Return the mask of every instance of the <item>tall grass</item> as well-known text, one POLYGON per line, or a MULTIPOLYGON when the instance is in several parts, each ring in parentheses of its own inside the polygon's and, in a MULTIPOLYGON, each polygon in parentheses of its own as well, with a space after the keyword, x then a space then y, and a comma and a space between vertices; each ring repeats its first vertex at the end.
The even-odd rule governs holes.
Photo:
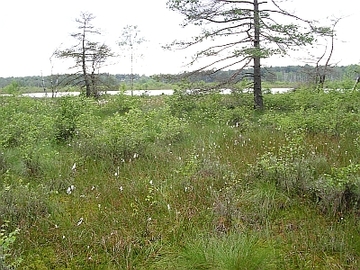
POLYGON ((0 200, 0 224, 7 224, 9 232, 16 231, 12 248, 7 250, 6 265, 17 262, 19 269, 294 269, 356 269, 360 267, 359 206, 360 199, 359 166, 358 92, 313 93, 307 90, 291 93, 264 96, 268 110, 254 113, 251 108, 251 96, 247 94, 236 94, 225 96, 214 94, 193 96, 180 93, 167 97, 130 97, 122 95, 107 98, 101 104, 88 99, 66 98, 49 100, 8 97, 1 97, 1 115, 0 156, 1 195, 0 200))

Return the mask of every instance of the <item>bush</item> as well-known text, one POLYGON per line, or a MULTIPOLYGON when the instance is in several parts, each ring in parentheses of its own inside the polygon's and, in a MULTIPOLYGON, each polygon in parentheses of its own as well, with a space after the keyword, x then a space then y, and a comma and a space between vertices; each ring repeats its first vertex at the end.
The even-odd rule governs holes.
POLYGON ((19 234, 20 231, 17 227, 14 231, 8 232, 7 233, 8 227, 8 222, 4 222, 6 223, 1 224, 0 235, 0 269, 2 270, 13 269, 21 263, 21 258, 14 258, 14 257, 11 251, 12 251, 12 246, 16 240, 18 234, 19 234), (11 258, 11 263, 8 262, 8 258, 11 258))
POLYGON ((170 114, 169 108, 163 108, 146 113, 138 109, 133 109, 123 115, 117 114, 108 118, 100 123, 95 120, 89 122, 88 116, 86 123, 83 121, 78 130, 78 134, 75 139, 75 144, 80 154, 87 156, 104 157, 108 157, 117 160, 128 159, 145 151, 146 148, 156 142, 172 142, 178 140, 183 133, 185 133, 186 124, 170 114), (97 125, 93 125, 94 121, 97 125))
POLYGON ((287 145, 280 147, 277 154, 269 152, 260 157, 252 167, 249 176, 258 180, 269 183, 274 183, 277 187, 291 195, 298 195, 310 198, 325 212, 332 215, 344 214, 350 211, 359 209, 360 203, 360 179, 358 175, 360 166, 352 163, 348 166, 337 168, 331 166, 325 157, 315 155, 315 151, 306 149, 303 139, 297 135, 289 141, 287 145))
POLYGON ((52 113, 46 104, 41 103, 41 101, 32 100, 24 97, 19 99, 9 99, 0 109, 0 115, 4 116, 0 124, 0 128, 2 131, 0 134, 0 145, 7 147, 26 147, 30 145, 38 144, 52 139, 54 133, 53 130, 53 119, 51 115, 52 113))
POLYGON ((55 137, 59 142, 63 142, 71 140, 74 137, 83 115, 84 116, 89 117, 93 114, 94 106, 91 105, 92 100, 84 98, 75 98, 67 96, 65 97, 61 97, 58 101, 58 106, 57 114, 55 118, 55 137))
POLYGON ((2 221, 7 220, 13 226, 19 225, 27 227, 31 225, 38 218, 47 215, 49 211, 47 204, 48 192, 43 186, 31 187, 29 183, 25 184, 21 180, 17 180, 9 174, 4 177, 5 181, 0 189, 0 214, 2 221))

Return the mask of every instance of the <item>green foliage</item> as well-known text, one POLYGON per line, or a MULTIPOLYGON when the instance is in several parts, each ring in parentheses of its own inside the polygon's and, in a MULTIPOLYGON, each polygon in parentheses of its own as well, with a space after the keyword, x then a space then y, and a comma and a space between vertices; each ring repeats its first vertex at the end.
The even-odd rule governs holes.
POLYGON ((98 113, 100 113, 100 116, 110 116, 116 113, 123 114, 129 111, 129 110, 137 108, 141 106, 141 99, 140 101, 137 97, 133 97, 120 92, 120 94, 114 96, 110 96, 105 99, 97 101, 101 107, 101 110, 98 110, 98 113))
POLYGON ((19 94, 20 90, 20 86, 18 82, 16 81, 12 81, 12 82, 3 88, 3 92, 7 94, 9 94, 15 96, 19 94))
POLYGON ((17 266, 21 263, 21 258, 15 258, 17 259, 12 258, 11 263, 8 263, 8 259, 13 255, 11 251, 18 234, 20 233, 20 231, 17 227, 15 230, 8 233, 7 231, 8 227, 8 222, 4 222, 6 223, 1 224, 0 235, 0 269, 4 270, 11 269, 12 269, 17 266))
POLYGON ((312 189, 316 195, 318 202, 323 210, 324 211, 329 212, 336 215, 348 212, 359 207, 360 199, 360 189, 359 166, 360 165, 352 163, 345 167, 335 168, 331 168, 330 173, 325 173, 316 180, 312 189))
POLYGON ((271 112, 267 113, 261 120, 263 125, 268 125, 273 126, 285 132, 290 132, 293 130, 304 129, 306 132, 315 134, 319 133, 323 133, 336 136, 348 134, 357 134, 360 128, 358 119, 359 115, 356 106, 354 106, 353 100, 358 98, 359 92, 350 92, 342 93, 339 91, 331 91, 324 93, 315 94, 307 90, 299 90, 292 93, 286 93, 279 95, 266 95, 264 99, 271 112))
POLYGON ((196 107, 196 101, 197 97, 187 94, 186 91, 180 90, 175 90, 173 95, 169 98, 170 106, 173 115, 179 117, 187 117, 196 107))
POLYGON ((199 236, 189 242, 183 247, 178 256, 168 267, 175 269, 227 269, 231 270, 240 269, 276 269, 276 253, 272 246, 268 246, 255 236, 250 236, 242 234, 230 234, 225 236, 216 237, 209 235, 205 235, 199 236))
POLYGON ((85 115, 91 117, 92 113, 92 108, 90 102, 92 101, 85 99, 76 99, 69 97, 61 97, 58 102, 59 108, 57 112, 55 123, 55 127, 56 133, 55 135, 57 140, 62 142, 71 140, 75 135, 78 125, 82 122, 78 119, 85 115))
POLYGON ((359 171, 359 165, 351 163, 345 167, 335 168, 331 166, 326 158, 316 154, 316 150, 311 146, 305 144, 303 135, 297 135, 288 141, 286 145, 280 147, 277 154, 269 152, 260 157, 257 162, 252 168, 250 175, 258 180, 268 183, 272 183, 289 194, 293 193, 311 198, 325 212, 332 215, 341 215, 350 211, 358 207, 360 200, 360 194, 359 189, 360 185, 358 173, 359 171))
POLYGON ((51 117, 51 109, 47 106, 42 106, 41 101, 28 98, 4 98, 2 101, 2 105, 0 109, 0 113, 4 116, 0 124, 0 127, 2 131, 0 137, 0 144, 4 147, 14 147, 31 145, 35 143, 40 143, 49 140, 53 135, 53 120, 51 117))
POLYGON ((0 194, 1 194, 0 205, 0 210, 1 218, 9 221, 12 226, 19 224, 24 224, 24 226, 29 226, 36 221, 37 218, 47 215, 49 212, 48 206, 46 202, 48 194, 46 189, 42 186, 32 187, 29 183, 25 183, 20 179, 16 179, 9 172, 3 176, 4 181, 2 184, 0 194))
POLYGON ((0 222, 9 221, 5 236, 14 239, 11 232, 21 229, 8 252, 5 266, 9 266, 21 256, 20 269, 190 269, 299 269, 315 268, 324 269, 341 268, 358 269, 360 265, 358 227, 360 194, 359 171, 360 151, 358 119, 359 95, 357 91, 330 91, 319 93, 309 90, 297 90, 291 93, 264 95, 270 107, 262 112, 252 111, 252 96, 247 93, 236 93, 225 95, 214 93, 193 94, 178 93, 173 96, 149 97, 105 96, 99 101, 75 97, 48 99, 34 99, 11 97, 0 97, 1 124, 0 145, 0 222))
POLYGON ((135 157, 144 152, 146 148, 151 146, 154 142, 175 142, 185 131, 186 126, 184 122, 175 117, 171 116, 169 108, 164 108, 155 110, 148 112, 141 111, 140 109, 131 109, 123 115, 116 113, 112 116, 101 122, 92 120, 89 121, 89 117, 84 118, 81 125, 78 130, 78 134, 74 142, 78 147, 80 152, 86 155, 101 157, 110 157, 116 160, 127 160, 135 157), (99 124, 94 126, 91 124, 95 123, 99 124))
POLYGON ((243 126, 243 128, 248 128, 246 123, 248 118, 251 113, 250 109, 252 106, 252 96, 245 94, 232 94, 228 97, 218 93, 211 93, 195 94, 180 90, 174 93, 168 100, 167 105, 168 103, 174 116, 187 119, 199 123, 225 123, 231 125, 243 126))

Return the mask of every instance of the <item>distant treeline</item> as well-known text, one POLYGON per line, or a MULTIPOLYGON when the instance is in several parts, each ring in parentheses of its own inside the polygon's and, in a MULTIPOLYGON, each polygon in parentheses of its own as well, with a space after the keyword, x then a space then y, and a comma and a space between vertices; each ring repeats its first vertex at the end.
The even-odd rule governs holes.
MULTIPOLYGON (((62 86, 66 84, 71 84, 76 85, 78 80, 76 75, 60 74, 62 75, 40 76, 36 76, 14 77, 5 77, 7 78, 0 77, 0 89, 10 84, 15 81, 22 87, 41 87, 50 88, 54 86, 62 86)), ((131 74, 118 74, 114 75, 108 74, 101 74, 100 79, 104 84, 113 85, 119 85, 122 83, 130 82, 131 78, 131 74)), ((141 76, 137 74, 133 74, 133 81, 139 81, 141 78, 146 80, 150 78, 146 76, 141 76)))
MULTIPOLYGON (((115 90, 122 89, 129 89, 130 87, 131 81, 133 81, 134 89, 141 89, 145 90, 150 89, 165 89, 170 87, 169 84, 162 81, 160 81, 148 76, 136 74, 131 75, 129 74, 100 74, 98 78, 100 88, 111 89, 115 90)), ((32 88, 43 88, 48 89, 57 88, 61 88, 68 85, 76 86, 81 82, 81 78, 76 75, 72 75, 62 74, 63 75, 41 76, 11 77, 4 78, 0 77, 0 89, 15 82, 19 87, 32 88)))
MULTIPOLYGON (((315 67, 309 65, 301 66, 287 66, 263 67, 261 71, 262 81, 272 83, 278 82, 289 83, 310 83, 315 82, 316 76, 316 71, 315 67)), ((239 72, 235 70, 221 71, 215 73, 210 71, 205 71, 196 73, 191 77, 193 81, 203 81, 208 83, 225 81, 229 78, 232 78, 238 81, 244 78, 250 78, 253 73, 252 67, 239 72)), ((319 66, 320 75, 323 71, 326 75, 326 80, 331 81, 340 81, 345 79, 349 79, 353 80, 359 76, 359 65, 350 65, 348 66, 341 66, 327 67, 324 72, 324 67, 319 66)))
MULTIPOLYGON (((264 82, 278 82, 301 83, 314 82, 316 72, 314 67, 309 65, 301 66, 285 66, 263 67, 262 72, 262 77, 264 82)), ((128 74, 101 74, 101 82, 108 87, 117 89, 123 85, 127 88, 130 83, 133 76, 134 87, 139 88, 140 84, 142 89, 163 88, 168 87, 171 82, 166 80, 166 76, 148 76, 136 74, 133 75, 128 74)), ((70 82, 72 85, 76 85, 76 77, 67 75, 54 75, 50 76, 43 76, 10 77, 4 78, 0 77, 0 89, 16 81, 22 87, 41 87, 49 88, 57 86, 62 86, 70 82)), ((207 71, 200 72, 192 76, 192 80, 210 83, 220 81, 224 81, 236 74, 236 78, 239 80, 252 73, 252 69, 248 68, 237 74, 235 70, 219 71, 215 73, 207 71)), ((359 65, 350 65, 348 66, 336 66, 328 68, 326 72, 326 79, 330 81, 336 81, 346 79, 353 79, 359 76, 359 65)))

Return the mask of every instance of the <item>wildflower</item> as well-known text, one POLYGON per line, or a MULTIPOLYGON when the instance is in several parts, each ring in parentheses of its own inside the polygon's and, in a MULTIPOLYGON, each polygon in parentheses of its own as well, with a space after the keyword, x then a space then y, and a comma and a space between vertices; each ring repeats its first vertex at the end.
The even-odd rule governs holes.
POLYGON ((95 190, 95 186, 92 186, 91 189, 91 191, 95 190))
POLYGON ((153 181, 151 179, 149 182, 150 185, 153 185, 153 181))
POLYGON ((133 158, 135 159, 139 157, 139 154, 138 153, 134 153, 133 158))
POLYGON ((71 170, 74 171, 76 171, 76 163, 74 163, 71 170))
POLYGON ((120 191, 123 191, 123 187, 121 185, 119 188, 120 191))
POLYGON ((76 225, 79 226, 82 224, 83 220, 82 216, 77 223, 76 225))

